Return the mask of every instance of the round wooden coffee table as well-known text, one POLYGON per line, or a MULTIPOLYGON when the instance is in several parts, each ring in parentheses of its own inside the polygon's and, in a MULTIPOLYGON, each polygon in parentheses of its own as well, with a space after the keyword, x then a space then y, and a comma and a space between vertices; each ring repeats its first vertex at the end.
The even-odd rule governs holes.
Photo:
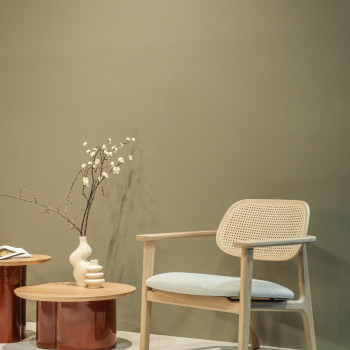
POLYGON ((58 282, 17 288, 15 292, 19 297, 37 301, 37 346, 41 348, 63 350, 85 349, 86 350, 105 350, 114 348, 116 344, 116 299, 123 297, 134 292, 136 288, 130 285, 105 282, 102 288, 94 289, 76 286, 74 282, 58 282))
POLYGON ((8 343, 17 342, 25 338, 26 334, 25 328, 26 322, 26 306, 25 301, 17 297, 14 292, 15 289, 26 284, 26 270, 27 265, 41 264, 51 259, 50 256, 34 254, 29 258, 12 258, 0 260, 0 343, 8 343))

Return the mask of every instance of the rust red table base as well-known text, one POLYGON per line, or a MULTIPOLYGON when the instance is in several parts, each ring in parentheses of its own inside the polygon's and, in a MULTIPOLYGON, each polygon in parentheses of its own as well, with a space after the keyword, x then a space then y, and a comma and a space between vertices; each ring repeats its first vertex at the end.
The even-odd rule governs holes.
POLYGON ((116 299, 108 300, 80 302, 55 302, 37 301, 37 345, 39 348, 63 350, 77 350, 81 349, 92 350, 105 350, 114 349, 116 342, 116 299))
POLYGON ((0 343, 8 343, 17 342, 25 338, 26 334, 26 304, 25 300, 20 298, 15 295, 14 290, 19 287, 26 285, 26 266, 1 266, 0 269, 0 343))

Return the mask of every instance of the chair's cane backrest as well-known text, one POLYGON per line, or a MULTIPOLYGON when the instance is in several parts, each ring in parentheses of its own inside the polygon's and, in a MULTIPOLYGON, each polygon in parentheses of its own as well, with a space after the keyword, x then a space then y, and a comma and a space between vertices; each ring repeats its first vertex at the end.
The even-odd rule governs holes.
MULTIPOLYGON (((235 203, 229 208, 222 220, 218 229, 216 237, 216 241, 220 249, 231 255, 241 257, 241 249, 233 247, 233 242, 238 241, 261 240, 277 240, 283 238, 295 238, 305 236, 307 232, 309 220, 309 207, 307 203, 302 201, 288 200, 246 199, 235 203)), ((254 259, 261 260, 268 260, 277 261, 288 260, 296 256, 301 249, 301 245, 284 245, 286 246, 263 247, 254 249, 254 259)))

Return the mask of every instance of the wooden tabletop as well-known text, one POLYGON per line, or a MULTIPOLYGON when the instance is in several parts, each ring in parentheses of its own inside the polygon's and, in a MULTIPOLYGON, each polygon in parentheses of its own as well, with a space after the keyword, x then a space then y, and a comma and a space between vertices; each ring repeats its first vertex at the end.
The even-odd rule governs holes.
POLYGON ((50 283, 30 286, 26 286, 15 289, 15 294, 20 297, 26 299, 40 301, 63 302, 70 302, 93 301, 116 299, 125 296, 134 292, 136 288, 130 285, 117 283, 112 283, 106 282, 101 285, 104 287, 95 289, 83 287, 78 287, 75 282, 58 282, 54 283, 50 283))
POLYGON ((31 254, 32 256, 28 258, 12 258, 4 259, 0 260, 0 267, 5 266, 15 266, 32 265, 44 263, 50 260, 51 256, 35 254, 31 254))

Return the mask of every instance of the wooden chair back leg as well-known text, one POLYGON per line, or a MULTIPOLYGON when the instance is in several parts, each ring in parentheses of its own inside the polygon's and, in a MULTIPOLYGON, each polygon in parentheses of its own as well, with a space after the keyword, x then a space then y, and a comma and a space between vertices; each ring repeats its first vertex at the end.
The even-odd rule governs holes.
POLYGON ((317 350, 316 346, 316 342, 314 328, 314 323, 313 319, 312 310, 304 310, 306 311, 302 312, 301 313, 304 329, 306 342, 307 346, 307 350, 317 350))
POLYGON ((316 342, 314 326, 310 286, 308 266, 306 247, 305 244, 298 255, 299 288, 300 290, 300 298, 304 299, 304 308, 301 312, 305 334, 306 342, 308 350, 316 350, 316 342))
POLYGON ((257 312, 251 312, 250 321, 250 341, 253 349, 260 349, 259 335, 258 331, 257 312))

